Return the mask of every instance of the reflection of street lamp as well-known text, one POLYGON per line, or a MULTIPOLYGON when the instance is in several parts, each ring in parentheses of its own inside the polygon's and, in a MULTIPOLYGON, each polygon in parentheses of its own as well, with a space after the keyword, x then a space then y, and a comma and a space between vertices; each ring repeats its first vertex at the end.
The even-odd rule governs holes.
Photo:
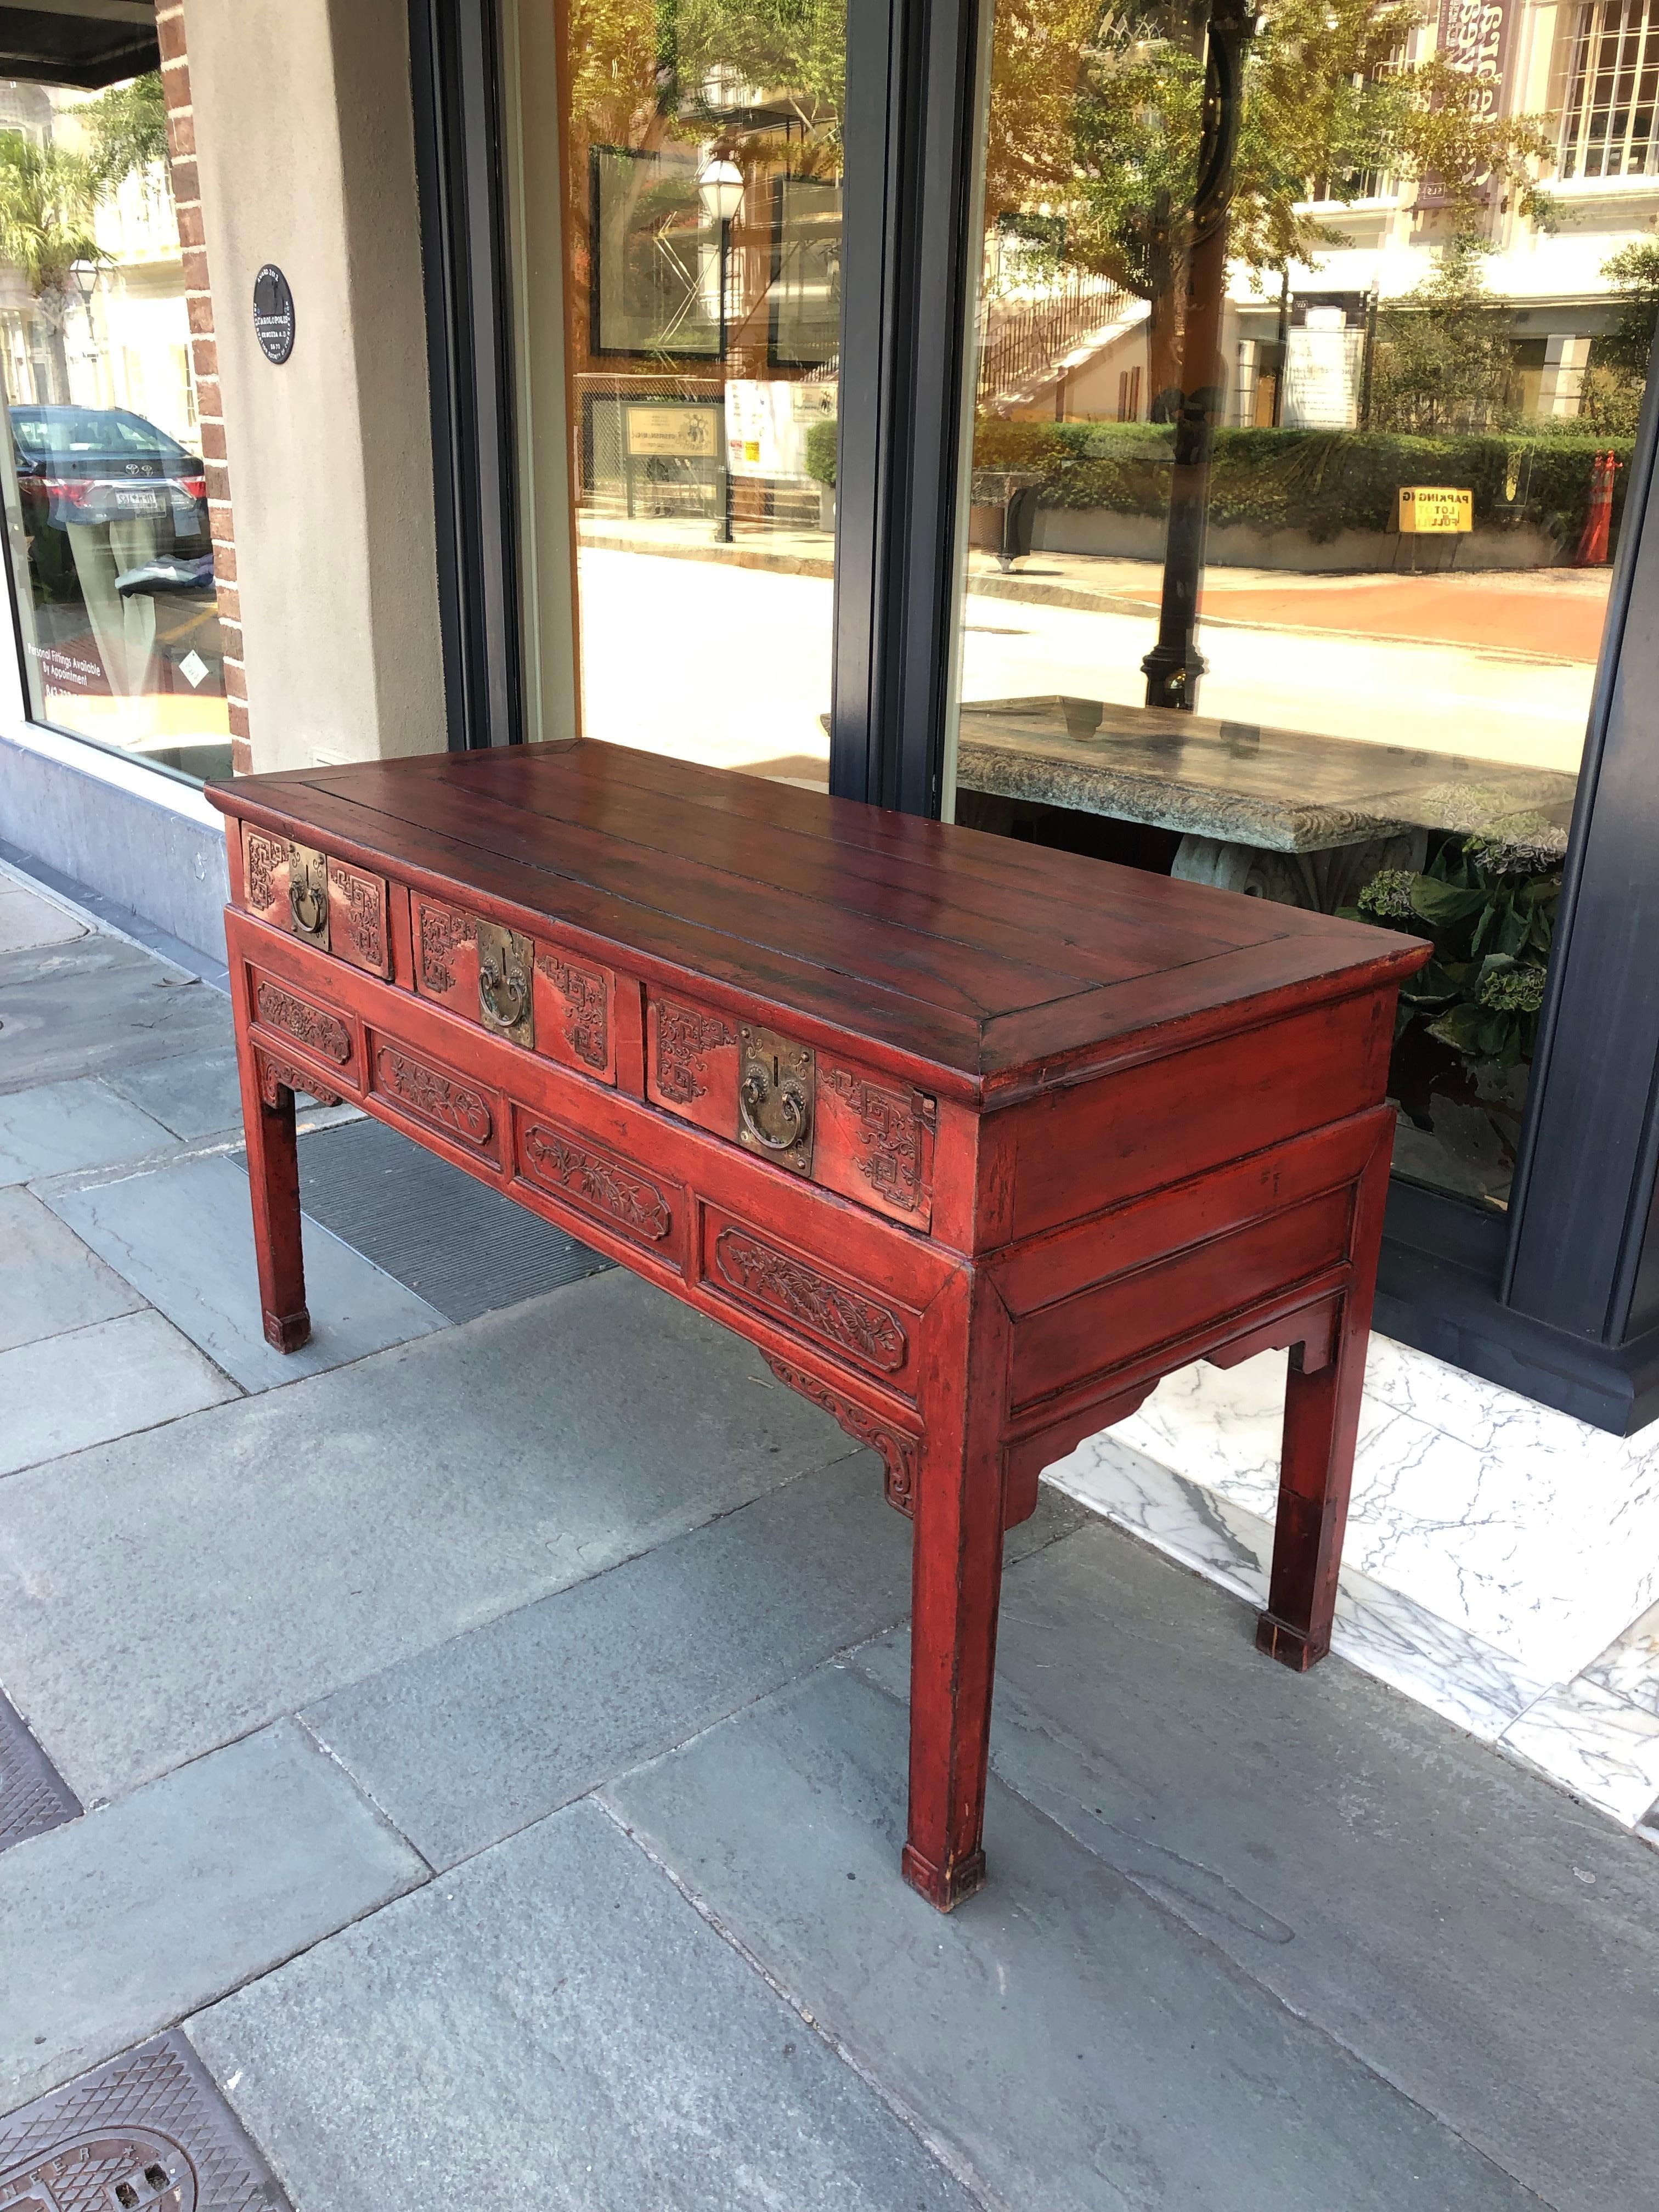
POLYGON ((706 222, 722 228, 735 220, 740 210, 744 191, 743 174, 735 163, 726 158, 710 158, 698 176, 699 199, 706 222))
POLYGON ((95 351, 95 342, 91 319, 91 304, 98 285, 100 271, 96 264, 83 261, 72 264, 70 271, 79 296, 86 325, 88 352, 95 351))
MULTIPOLYGON (((740 212, 744 191, 742 173, 732 160, 714 155, 707 161, 697 177, 699 202, 705 222, 714 228, 717 240, 713 249, 702 248, 702 288, 704 301, 721 332, 721 349, 723 353, 727 230, 740 212)), ((732 487, 729 452, 723 451, 720 542, 732 542, 732 487)))

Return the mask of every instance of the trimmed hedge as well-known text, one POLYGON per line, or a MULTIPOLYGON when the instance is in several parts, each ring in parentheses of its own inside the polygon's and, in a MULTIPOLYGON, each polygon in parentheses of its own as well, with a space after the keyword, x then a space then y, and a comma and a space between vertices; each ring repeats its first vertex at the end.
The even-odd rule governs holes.
MULTIPOLYGON (((1620 460, 1613 495, 1614 527, 1622 510, 1632 442, 1555 434, 1528 440, 1523 434, 1425 437, 1321 430, 1233 428, 1216 432, 1208 514, 1212 524, 1245 524, 1263 532, 1295 529, 1323 544, 1346 530, 1383 532, 1394 522, 1398 489, 1404 485, 1434 484, 1470 488, 1476 527, 1534 523, 1569 549, 1577 544, 1586 519, 1595 455, 1611 449, 1620 460)), ((1025 422, 982 417, 975 425, 975 469, 1018 471, 1037 477, 1044 506, 1162 516, 1167 501, 1173 431, 1168 425, 1025 422)))

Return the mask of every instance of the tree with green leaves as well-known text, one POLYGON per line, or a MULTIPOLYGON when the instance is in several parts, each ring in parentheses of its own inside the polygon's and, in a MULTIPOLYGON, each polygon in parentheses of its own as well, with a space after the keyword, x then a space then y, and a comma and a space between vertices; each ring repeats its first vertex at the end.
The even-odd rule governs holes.
POLYGON ((1659 320, 1659 240, 1632 240, 1613 253, 1602 265, 1602 275, 1613 283, 1620 306, 1614 329, 1595 340, 1584 379, 1580 412, 1598 434, 1633 434, 1638 421, 1659 320))
POLYGON ((90 163, 101 196, 112 195, 128 177, 169 162, 165 100, 160 71, 152 71, 106 90, 74 111, 75 118, 86 131, 91 141, 90 163))
POLYGON ((55 400, 65 402, 70 398, 64 330, 74 289, 71 272, 76 264, 99 263, 104 258, 94 232, 94 216, 99 196, 98 179, 89 160, 51 143, 39 143, 15 130, 0 131, 0 258, 19 270, 36 301, 47 331, 55 400))
POLYGON ((1454 238, 1413 292, 1381 311, 1372 374, 1372 428, 1419 434, 1476 434, 1498 427, 1515 410, 1516 380, 1509 312, 1491 295, 1481 271, 1480 242, 1468 234, 1454 238))
MULTIPOLYGON (((1263 284, 1346 239, 1339 226, 1310 203, 1353 203, 1383 176, 1432 186, 1449 235, 1470 231, 1493 196, 1510 196, 1523 215, 1546 221, 1550 207, 1532 167, 1551 151, 1543 118, 1488 114, 1480 83, 1437 57, 1405 61, 1410 33, 1425 19, 1420 0, 1273 0, 1258 14, 1245 46, 1229 199, 1227 255, 1263 284)), ((1063 218, 1056 259, 1104 272, 1148 304, 1152 392, 1166 388, 1178 334, 1204 114, 1208 5, 1171 0, 1006 0, 997 12, 987 161, 988 214, 1024 209, 1063 218)))

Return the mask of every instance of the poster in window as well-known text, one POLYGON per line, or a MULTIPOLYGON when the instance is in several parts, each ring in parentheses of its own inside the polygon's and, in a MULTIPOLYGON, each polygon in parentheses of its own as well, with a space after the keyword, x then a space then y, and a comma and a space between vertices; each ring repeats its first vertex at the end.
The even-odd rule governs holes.
POLYGON ((784 176, 775 179, 771 299, 769 335, 769 362, 775 367, 812 368, 829 365, 837 358, 840 343, 841 293, 842 193, 840 181, 784 176))
POLYGON ((725 250, 720 224, 706 218, 698 191, 698 163, 694 152, 669 149, 647 154, 614 146, 591 149, 591 349, 594 354, 719 359, 724 351, 725 250))

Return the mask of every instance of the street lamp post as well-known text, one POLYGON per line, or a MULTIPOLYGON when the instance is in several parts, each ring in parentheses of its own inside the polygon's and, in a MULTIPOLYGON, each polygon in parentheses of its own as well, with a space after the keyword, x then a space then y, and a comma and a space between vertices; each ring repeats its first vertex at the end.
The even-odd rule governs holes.
POLYGON ((1199 681, 1207 666, 1196 647, 1197 599, 1205 553, 1211 456, 1225 386, 1220 345, 1234 160, 1242 116, 1243 64, 1256 21, 1249 0, 1213 0, 1206 36, 1205 100, 1187 270, 1187 289, 1158 638, 1141 665, 1146 678, 1146 705, 1193 710, 1199 681))
MULTIPOLYGON (((716 153, 704 165, 698 177, 698 198, 704 221, 715 228, 714 309, 724 340, 730 226, 741 211, 744 187, 741 171, 732 161, 716 153)), ((723 439, 721 523, 719 543, 732 543, 732 485, 728 441, 723 439)), ((705 275, 704 296, 708 302, 711 289, 705 275)))

